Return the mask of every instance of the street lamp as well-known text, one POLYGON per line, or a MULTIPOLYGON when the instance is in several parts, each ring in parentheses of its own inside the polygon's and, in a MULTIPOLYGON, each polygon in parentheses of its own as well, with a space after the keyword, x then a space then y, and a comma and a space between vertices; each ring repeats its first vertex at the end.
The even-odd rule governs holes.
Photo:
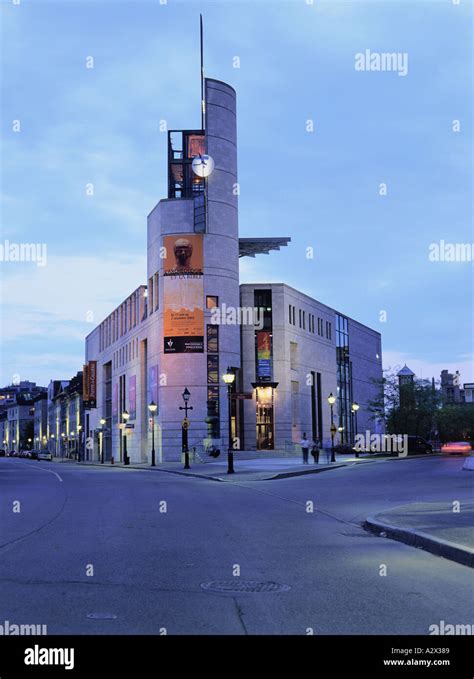
MULTIPOLYGON (((123 458, 123 462, 124 466, 129 464, 129 460, 127 452, 127 438, 126 434, 127 433, 123 434, 123 446, 124 444, 123 451, 124 451, 123 458)), ((126 409, 122 414, 122 418, 125 424, 125 426, 130 417, 130 415, 126 409)), ((126 427, 124 427, 124 431, 126 431, 126 427)))
MULTIPOLYGON (((77 423, 77 427, 76 425, 78 439, 77 440, 77 457, 78 461, 80 461, 81 455, 81 437, 82 425, 77 423)), ((86 457, 86 449, 85 442, 84 440, 84 444, 83 459, 85 463, 86 457)))
POLYGON ((331 463, 336 461, 335 457, 334 438, 336 428, 334 424, 333 409, 334 403, 336 402, 336 398, 331 392, 327 399, 331 409, 331 463))
POLYGON ((188 405, 189 400, 191 395, 189 391, 186 387, 182 395, 184 406, 179 406, 179 409, 185 411, 185 418, 182 422, 182 451, 185 457, 185 462, 184 469, 190 469, 189 460, 188 437, 188 433, 189 423, 187 419, 187 415, 188 411, 193 409, 193 407, 188 405))
POLYGON ((104 462, 103 447, 103 430, 105 423, 106 425, 106 420, 103 418, 100 419, 101 431, 99 432, 100 446, 100 452, 99 450, 101 464, 105 463, 104 462))
POLYGON ((229 366, 226 373, 223 376, 223 382, 227 385, 228 391, 228 466, 227 473, 229 474, 234 473, 233 459, 232 438, 231 408, 231 393, 232 385, 235 380, 235 374, 229 366))
MULTIPOLYGON (((353 431, 354 445, 355 443, 355 435, 356 437, 358 432, 357 429, 357 411, 358 411, 360 407, 357 403, 358 402, 354 402, 351 407, 351 411, 353 416, 353 431)), ((359 456, 359 453, 358 448, 355 453, 356 458, 360 457, 359 456)))
POLYGON ((155 414, 157 410, 157 405, 156 405, 153 400, 148 406, 149 411, 151 415, 152 421, 152 441, 151 462, 151 466, 156 466, 155 455, 155 450, 154 427, 154 420, 155 414))

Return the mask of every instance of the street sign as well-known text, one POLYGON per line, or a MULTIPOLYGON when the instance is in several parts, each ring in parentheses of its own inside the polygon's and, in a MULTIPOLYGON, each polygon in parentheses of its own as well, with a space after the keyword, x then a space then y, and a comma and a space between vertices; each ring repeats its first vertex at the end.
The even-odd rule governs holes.
POLYGON ((332 433, 336 433, 337 432, 337 428, 335 424, 332 424, 331 427, 331 431, 332 433))
POLYGON ((236 393, 232 393, 230 398, 237 400, 252 400, 253 396, 252 392, 240 392, 236 393))
POLYGON ((131 423, 126 423, 125 426, 126 429, 131 429, 135 428, 135 424, 131 423))
POLYGON ((188 429, 190 424, 188 419, 186 418, 184 418, 182 422, 182 428, 184 429, 188 429))

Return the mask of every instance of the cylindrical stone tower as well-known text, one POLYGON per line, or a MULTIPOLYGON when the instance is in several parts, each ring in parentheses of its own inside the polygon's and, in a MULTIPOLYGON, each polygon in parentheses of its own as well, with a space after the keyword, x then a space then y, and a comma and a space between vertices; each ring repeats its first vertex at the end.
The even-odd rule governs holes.
POLYGON ((190 393, 188 417, 189 423, 188 435, 190 448, 196 445, 200 451, 208 433, 207 419, 210 394, 218 404, 220 432, 217 443, 224 451, 228 444, 228 412, 227 389, 221 377, 228 367, 240 369, 240 326, 235 320, 239 302, 239 256, 237 186, 236 94, 233 88, 219 80, 205 79, 205 151, 216 163, 213 172, 206 180, 205 190, 207 214, 205 231, 196 227, 196 200, 186 196, 161 200, 148 217, 148 279, 158 281, 153 310, 149 309, 145 374, 149 375, 150 367, 156 367, 158 378, 158 412, 156 421, 158 460, 178 460, 181 453, 181 423, 184 417, 182 393, 186 387, 190 393), (169 304, 166 287, 169 283, 163 249, 171 240, 167 236, 180 236, 181 242, 194 243, 194 252, 202 241, 202 276, 196 276, 187 289, 184 281, 180 294, 186 308, 196 308, 197 317, 202 318, 199 307, 201 303, 204 315, 202 351, 177 350, 175 354, 165 347, 165 316, 169 304), (218 324, 217 339, 215 331, 207 331, 214 313, 210 308, 216 299, 220 313, 218 318, 228 318, 230 322, 218 324))

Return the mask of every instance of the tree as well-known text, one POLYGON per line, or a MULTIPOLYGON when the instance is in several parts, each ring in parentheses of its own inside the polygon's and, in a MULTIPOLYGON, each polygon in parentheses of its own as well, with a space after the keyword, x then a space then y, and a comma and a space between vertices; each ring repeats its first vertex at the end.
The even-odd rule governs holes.
POLYGON ((437 413, 437 418, 439 437, 442 442, 463 440, 474 441, 474 404, 468 403, 444 403, 437 413))
POLYGON ((413 382, 404 385, 400 388, 397 374, 398 369, 390 369, 384 372, 382 379, 374 381, 378 388, 376 398, 369 402, 369 410, 372 414, 373 419, 380 418, 384 421, 386 432, 393 434, 405 434, 415 436, 422 436, 429 439, 434 438, 437 425, 437 416, 440 404, 440 393, 429 380, 413 378, 413 382))

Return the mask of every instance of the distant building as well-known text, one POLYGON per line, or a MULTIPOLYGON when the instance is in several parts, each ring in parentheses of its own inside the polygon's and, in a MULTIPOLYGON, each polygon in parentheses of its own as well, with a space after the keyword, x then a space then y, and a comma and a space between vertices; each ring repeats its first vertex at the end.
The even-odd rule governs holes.
POLYGON ((400 408, 408 408, 414 401, 414 383, 415 373, 405 364, 403 368, 397 373, 399 384, 399 392, 400 408))
POLYGON ((415 374, 406 364, 404 366, 397 374, 399 381, 399 386, 410 384, 412 384, 414 380, 415 374))
POLYGON ((464 391, 461 387, 461 378, 459 370, 454 373, 449 373, 448 370, 441 370, 441 392, 445 401, 449 403, 461 403, 465 401, 464 391))
POLYGON ((46 389, 28 381, 23 381, 15 384, 0 388, 0 443, 7 452, 16 451, 35 447, 35 414, 36 402, 45 399, 46 389))
POLYGON ((6 451, 7 438, 6 438, 8 426, 8 416, 7 409, 2 409, 4 410, 0 410, 0 448, 6 451))
POLYGON ((44 387, 37 386, 35 382, 25 381, 20 381, 20 382, 0 388, 0 412, 10 406, 15 404, 18 394, 26 399, 34 399, 39 394, 45 391, 44 387))
POLYGON ((55 380, 50 382, 48 389, 47 414, 48 421, 47 430, 47 435, 49 443, 49 449, 55 457, 82 457, 84 449, 84 413, 82 395, 82 370, 69 380, 55 380))
POLYGON ((466 403, 474 403, 474 383, 464 383, 463 387, 464 389, 464 399, 466 403))
POLYGON ((33 437, 34 445, 34 449, 38 450, 47 448, 47 415, 48 411, 47 392, 45 391, 36 397, 34 403, 34 413, 33 417, 34 427, 33 437))

